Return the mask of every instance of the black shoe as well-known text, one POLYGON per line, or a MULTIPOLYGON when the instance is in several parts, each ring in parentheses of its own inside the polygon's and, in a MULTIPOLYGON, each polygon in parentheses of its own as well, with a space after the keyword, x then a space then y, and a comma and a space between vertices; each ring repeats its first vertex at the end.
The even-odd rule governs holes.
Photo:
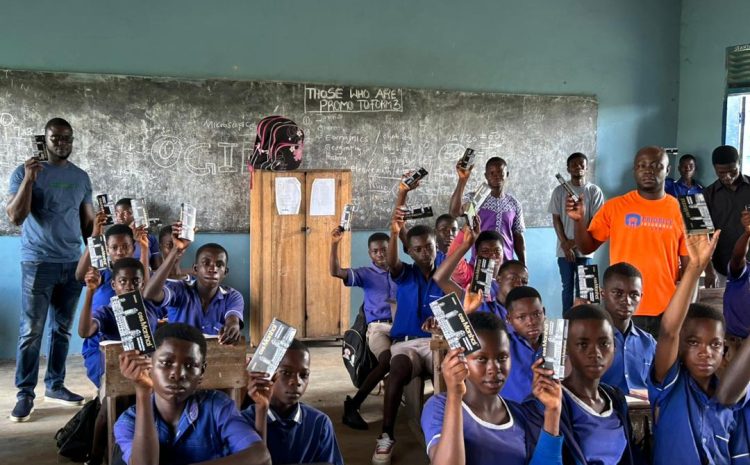
POLYGON ((357 408, 353 405, 353 399, 349 396, 347 396, 344 405, 344 412, 342 420, 344 424, 354 429, 361 430, 367 430, 369 427, 366 421, 362 417, 359 413, 357 408))
POLYGON ((84 398, 77 394, 73 393, 63 386, 53 390, 48 388, 45 392, 45 401, 53 402, 68 406, 79 406, 83 404, 84 398))
POLYGON ((16 404, 10 416, 10 420, 14 422, 24 422, 29 420, 30 416, 34 409, 34 403, 33 398, 29 397, 23 397, 18 399, 16 404))

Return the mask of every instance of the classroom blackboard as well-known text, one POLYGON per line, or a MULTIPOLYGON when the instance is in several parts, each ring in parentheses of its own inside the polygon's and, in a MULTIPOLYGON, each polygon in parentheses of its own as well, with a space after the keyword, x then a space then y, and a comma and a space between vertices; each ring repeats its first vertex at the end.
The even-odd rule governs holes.
MULTIPOLYGON (((354 198, 359 207, 352 228, 362 230, 387 229, 399 176, 409 169, 425 167, 430 173, 419 189, 410 195, 410 205, 431 204, 437 215, 448 210, 448 201, 455 186, 455 163, 467 146, 477 150, 477 166, 469 183, 469 190, 483 179, 483 163, 492 156, 501 156, 509 162, 511 175, 508 190, 522 202, 528 227, 550 226, 550 218, 546 211, 550 192, 555 186, 554 173, 565 170, 565 159, 571 152, 582 151, 595 159, 597 102, 594 96, 556 96, 479 93, 340 85, 222 80, 195 80, 111 75, 0 71, 0 169, 7 181, 13 169, 31 155, 30 135, 42 133, 44 123, 56 115, 70 120, 76 135, 71 160, 90 174, 94 193, 108 193, 112 197, 146 197, 150 214, 167 222, 176 219, 181 201, 193 203, 198 209, 200 231, 248 232, 249 228, 249 173, 247 167, 255 140, 255 126, 262 117, 278 113, 294 120, 306 131, 302 169, 327 168, 352 169, 354 198)), ((0 233, 17 233, 5 215, 0 215, 0 233)))

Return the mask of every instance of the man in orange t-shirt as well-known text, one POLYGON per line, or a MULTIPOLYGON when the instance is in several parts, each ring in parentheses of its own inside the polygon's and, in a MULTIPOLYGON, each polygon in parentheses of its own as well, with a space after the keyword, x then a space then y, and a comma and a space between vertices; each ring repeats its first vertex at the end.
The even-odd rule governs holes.
POLYGON ((610 238, 610 263, 626 262, 636 267, 643 274, 643 296, 636 315, 638 326, 653 334, 658 333, 659 317, 675 291, 681 264, 686 264, 687 252, 683 222, 677 200, 665 194, 664 183, 669 167, 668 157, 663 148, 651 146, 639 149, 635 157, 633 169, 637 189, 626 194, 607 201, 596 214, 588 227, 580 220, 585 214, 583 202, 574 203, 569 197, 567 205, 567 215, 576 222, 575 237, 576 245, 582 253, 591 253, 610 238))

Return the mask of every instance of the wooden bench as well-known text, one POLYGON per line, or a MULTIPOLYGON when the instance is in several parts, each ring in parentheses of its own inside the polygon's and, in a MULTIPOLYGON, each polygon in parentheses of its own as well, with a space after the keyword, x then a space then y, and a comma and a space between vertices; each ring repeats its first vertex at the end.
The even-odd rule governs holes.
MULTIPOLYGON (((236 345, 222 345, 218 343, 218 338, 208 336, 207 341, 206 371, 200 385, 201 389, 227 390, 239 409, 246 391, 245 359, 245 341, 243 337, 236 345)), ((118 397, 135 395, 135 387, 134 383, 122 375, 119 368, 119 356, 123 349, 120 342, 108 342, 100 345, 100 349, 104 355, 105 369, 99 394, 104 401, 103 408, 106 408, 107 417, 108 451, 109 463, 112 463, 112 453, 114 444, 113 427, 119 413, 116 408, 116 401, 118 397)))

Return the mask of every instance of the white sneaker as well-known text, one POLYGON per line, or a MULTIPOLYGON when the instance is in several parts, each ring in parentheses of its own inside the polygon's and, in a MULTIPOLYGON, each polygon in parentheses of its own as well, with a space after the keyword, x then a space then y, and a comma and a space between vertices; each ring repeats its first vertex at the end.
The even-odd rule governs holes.
POLYGON ((387 433, 382 433, 380 437, 377 440, 377 445, 374 453, 372 457, 372 465, 390 465, 395 443, 395 440, 391 439, 387 433))

